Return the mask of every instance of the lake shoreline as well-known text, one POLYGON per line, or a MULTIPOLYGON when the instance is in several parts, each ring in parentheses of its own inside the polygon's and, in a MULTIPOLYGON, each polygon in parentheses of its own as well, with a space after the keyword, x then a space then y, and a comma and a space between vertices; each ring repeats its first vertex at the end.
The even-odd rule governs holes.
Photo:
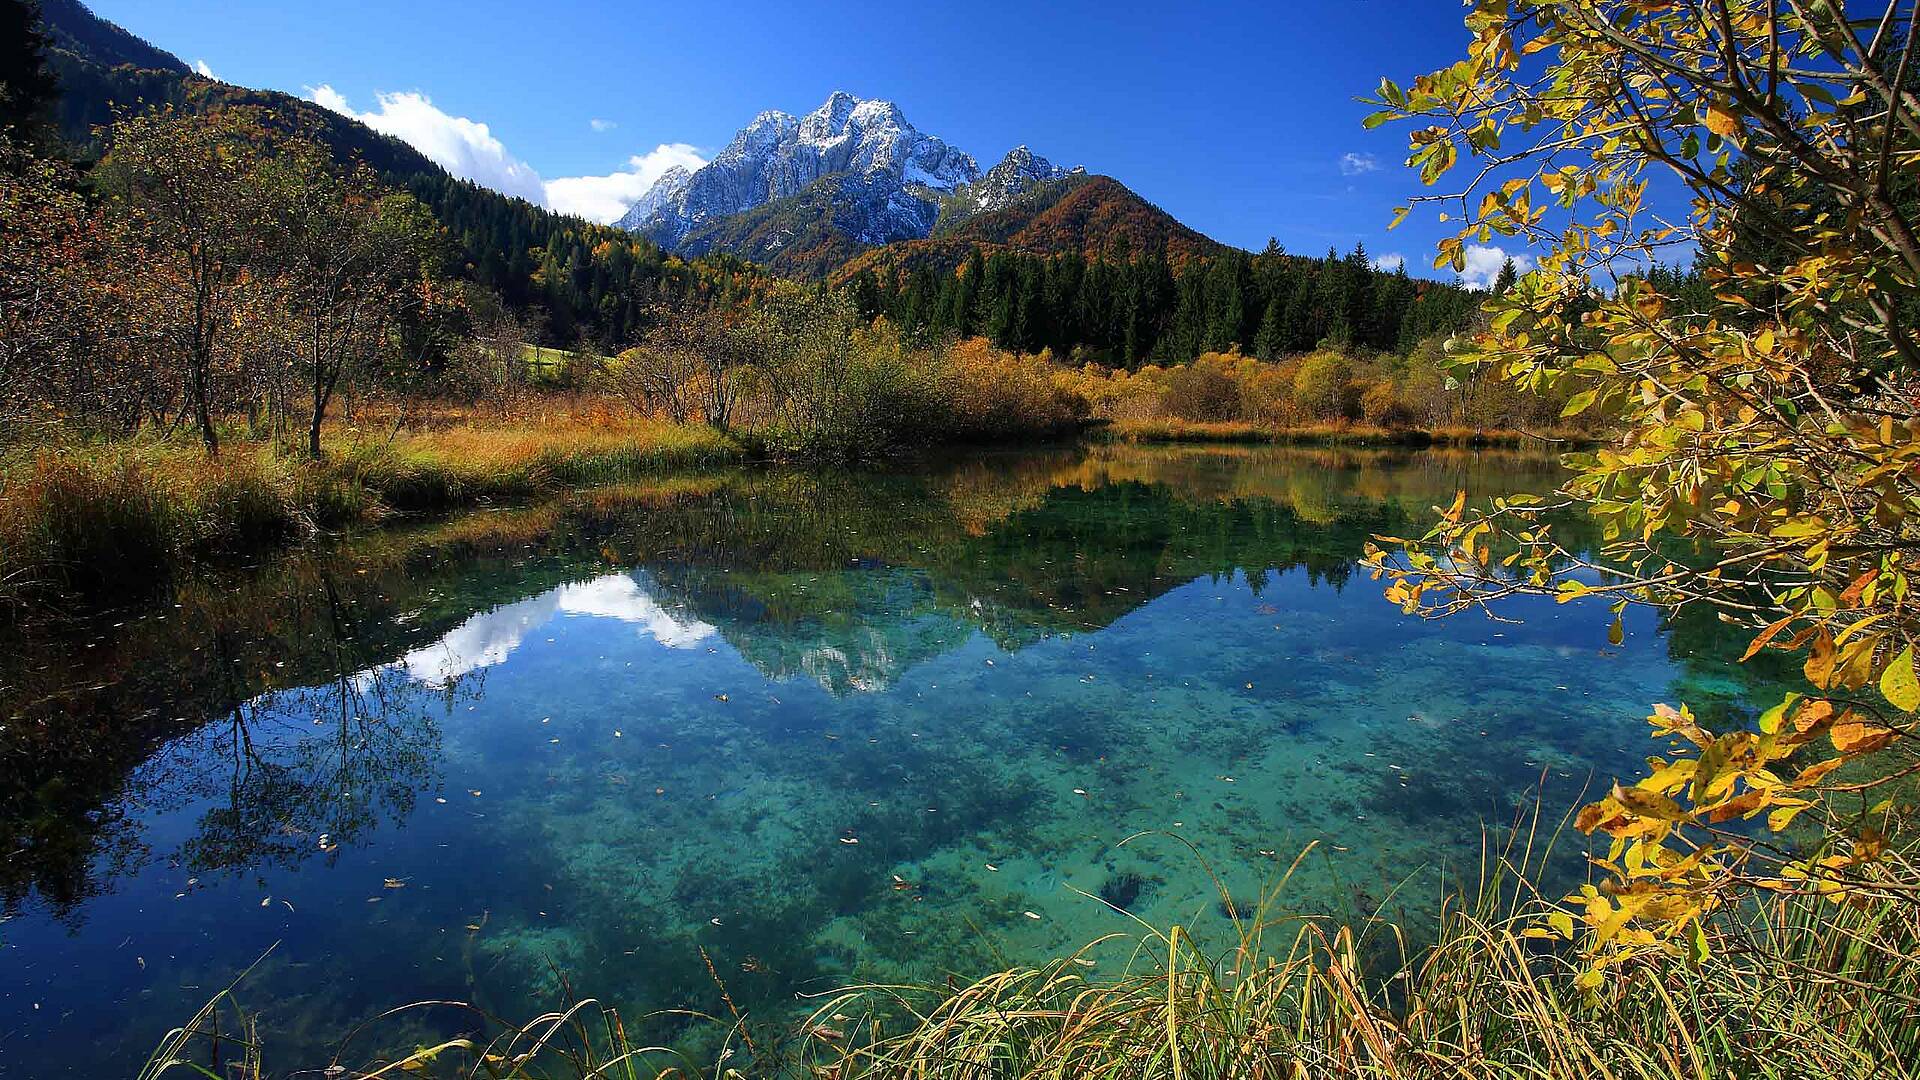
MULTIPOLYGON (((724 466, 762 466, 773 459, 736 436, 703 425, 636 421, 550 427, 466 425, 385 439, 337 433, 320 461, 270 443, 235 443, 211 459, 197 445, 171 439, 120 445, 83 444, 42 449, 0 467, 0 606, 99 604, 101 600, 198 564, 230 562, 293 546, 330 533, 441 512, 533 501, 574 489, 724 466)), ((1022 441, 1016 444, 951 444, 911 451, 891 463, 1040 446, 1112 443, 1380 448, 1551 449, 1569 441, 1514 431, 1391 429, 1347 426, 1272 428, 1240 423, 1124 422, 1091 424, 1073 437, 1022 441)))

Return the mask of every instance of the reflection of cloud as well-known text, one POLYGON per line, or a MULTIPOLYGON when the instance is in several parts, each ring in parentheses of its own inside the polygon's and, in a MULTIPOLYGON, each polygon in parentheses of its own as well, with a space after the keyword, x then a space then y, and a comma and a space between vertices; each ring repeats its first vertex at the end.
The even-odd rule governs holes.
POLYGON ((614 619, 642 627, 645 635, 670 648, 688 648, 715 633, 715 627, 697 620, 676 617, 647 594, 633 575, 615 574, 585 582, 568 584, 540 595, 473 616, 433 644, 407 654, 398 663, 416 680, 441 686, 473 671, 503 663, 528 635, 559 616, 581 616, 614 619))
POLYGON ((610 575, 591 581, 564 586, 557 590, 559 612, 566 614, 606 617, 643 625, 648 635, 669 647, 682 648, 691 646, 711 636, 716 631, 712 625, 697 620, 677 618, 641 589, 637 579, 628 575, 610 575))

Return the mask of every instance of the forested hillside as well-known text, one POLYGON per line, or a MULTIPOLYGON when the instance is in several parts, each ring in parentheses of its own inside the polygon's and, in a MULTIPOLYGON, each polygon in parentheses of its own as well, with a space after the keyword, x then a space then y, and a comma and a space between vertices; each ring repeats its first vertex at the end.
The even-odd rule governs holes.
POLYGON ((1424 338, 1463 326, 1476 306, 1475 295, 1459 287, 1410 278, 1402 269, 1388 273, 1375 268, 1360 246, 1343 257, 1331 250, 1321 260, 1287 255, 1274 244, 1258 256, 1232 250, 1177 262, 1161 249, 1133 258, 1034 254, 1002 249, 985 256, 978 245, 966 248, 959 267, 947 271, 938 257, 858 269, 847 280, 861 311, 886 317, 911 333, 925 337, 982 335, 1004 348, 1133 367, 1147 360, 1180 362, 1210 352, 1239 351, 1268 360, 1326 345, 1405 353, 1424 338))
POLYGON ((859 178, 835 173, 792 197, 711 221, 688 236, 676 256, 637 234, 559 214, 453 176, 407 144, 302 98, 200 78, 178 58, 93 15, 77 0, 43 4, 47 65, 59 83, 54 118, 59 135, 85 159, 102 154, 101 133, 119 114, 168 105, 195 112, 256 109, 271 127, 315 140, 425 203, 458 246, 459 275, 482 287, 529 340, 615 352, 642 339, 662 303, 734 304, 754 292, 761 268, 783 276, 830 280, 851 290, 860 312, 886 316, 917 338, 981 334, 1001 347, 1135 366, 1233 349, 1268 359, 1332 344, 1404 353, 1422 338, 1462 326, 1474 304, 1459 288, 1376 271, 1361 252, 1316 259, 1235 251, 1189 228, 1111 177, 1078 173, 1036 185, 1010 205, 926 224, 933 234, 923 238, 864 234, 859 178))
POLYGON ((590 343, 610 350, 633 342, 646 329, 648 311, 671 297, 693 295, 712 300, 729 300, 749 289, 754 270, 738 259, 685 260, 669 255, 642 237, 556 213, 453 176, 407 144, 308 101, 279 92, 248 89, 194 75, 182 61, 94 15, 76 0, 51 0, 43 5, 47 65, 59 82, 54 114, 59 134, 85 158, 103 154, 98 132, 120 114, 171 104, 197 113, 247 107, 262 111, 277 126, 327 145, 342 161, 362 161, 386 183, 409 191, 432 211, 460 248, 463 274, 495 296, 526 329, 528 337, 554 343, 590 343))

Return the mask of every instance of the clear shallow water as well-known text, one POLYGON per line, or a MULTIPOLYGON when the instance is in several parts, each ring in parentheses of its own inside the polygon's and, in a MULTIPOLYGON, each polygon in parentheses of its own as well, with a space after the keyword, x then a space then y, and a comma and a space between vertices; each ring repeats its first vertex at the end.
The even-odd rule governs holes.
MULTIPOLYGON (((1105 891, 1147 922, 1229 936, 1218 884, 1247 905, 1317 841, 1280 898, 1285 912, 1358 918, 1379 911, 1417 926, 1436 909, 1444 873, 1475 873, 1485 826, 1508 824, 1542 784, 1550 811, 1642 760, 1649 702, 1685 698, 1714 711, 1746 707, 1711 627, 1666 628, 1630 615, 1623 647, 1607 646, 1601 609, 1522 604, 1519 624, 1405 619, 1354 566, 1367 535, 1409 532, 1462 485, 1480 494, 1548 488, 1550 462, 1495 454, 1106 448, 987 456, 910 474, 826 478, 748 471, 621 488, 364 538, 261 569, 188 581, 144 614, 9 646, 0 674, 0 892, 0 1074, 24 1077, 131 1073, 162 1033, 262 956, 241 992, 274 1041, 279 1068, 321 1062, 351 1024, 392 1005, 425 998, 472 999, 505 1016, 532 1015, 571 986, 628 1009, 723 1008, 701 950, 748 1014, 775 1024, 808 1008, 794 997, 857 981, 931 980, 1055 956, 1130 923, 1088 894, 1105 891)), ((700 1049, 713 1031, 661 1020, 659 1034, 700 1049)), ((365 1038, 405 1046, 426 1032, 396 1023, 365 1038)), ((1128 955, 1118 943, 1095 960, 1116 970, 1128 955)))

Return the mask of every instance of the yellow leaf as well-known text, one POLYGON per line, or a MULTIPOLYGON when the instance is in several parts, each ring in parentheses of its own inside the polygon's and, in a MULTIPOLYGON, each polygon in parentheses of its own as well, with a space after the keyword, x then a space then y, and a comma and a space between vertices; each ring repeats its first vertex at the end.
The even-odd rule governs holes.
POLYGON ((1768 825, 1770 830, 1776 832, 1784 830, 1796 816, 1809 807, 1807 802, 1782 806, 1768 815, 1768 825))
POLYGON ((1686 820, 1688 813, 1672 799, 1654 792, 1636 788, 1625 788, 1616 783, 1610 794, 1612 799, 1617 802, 1629 812, 1637 816, 1672 822, 1686 820))
POLYGON ((1881 691, 1891 704, 1906 712, 1913 712, 1920 708, 1920 678, 1916 678, 1912 645, 1903 648, 1882 672, 1879 683, 1881 691))
POLYGON ((1830 733, 1830 737, 1836 749, 1845 754, 1863 754, 1882 748, 1895 740, 1899 733, 1892 729, 1876 724, 1852 721, 1835 725, 1830 733))
POLYGON ((1713 132, 1722 136, 1734 135, 1740 128, 1740 122, 1737 115, 1730 109, 1716 102, 1708 104, 1704 120, 1707 127, 1713 132))

